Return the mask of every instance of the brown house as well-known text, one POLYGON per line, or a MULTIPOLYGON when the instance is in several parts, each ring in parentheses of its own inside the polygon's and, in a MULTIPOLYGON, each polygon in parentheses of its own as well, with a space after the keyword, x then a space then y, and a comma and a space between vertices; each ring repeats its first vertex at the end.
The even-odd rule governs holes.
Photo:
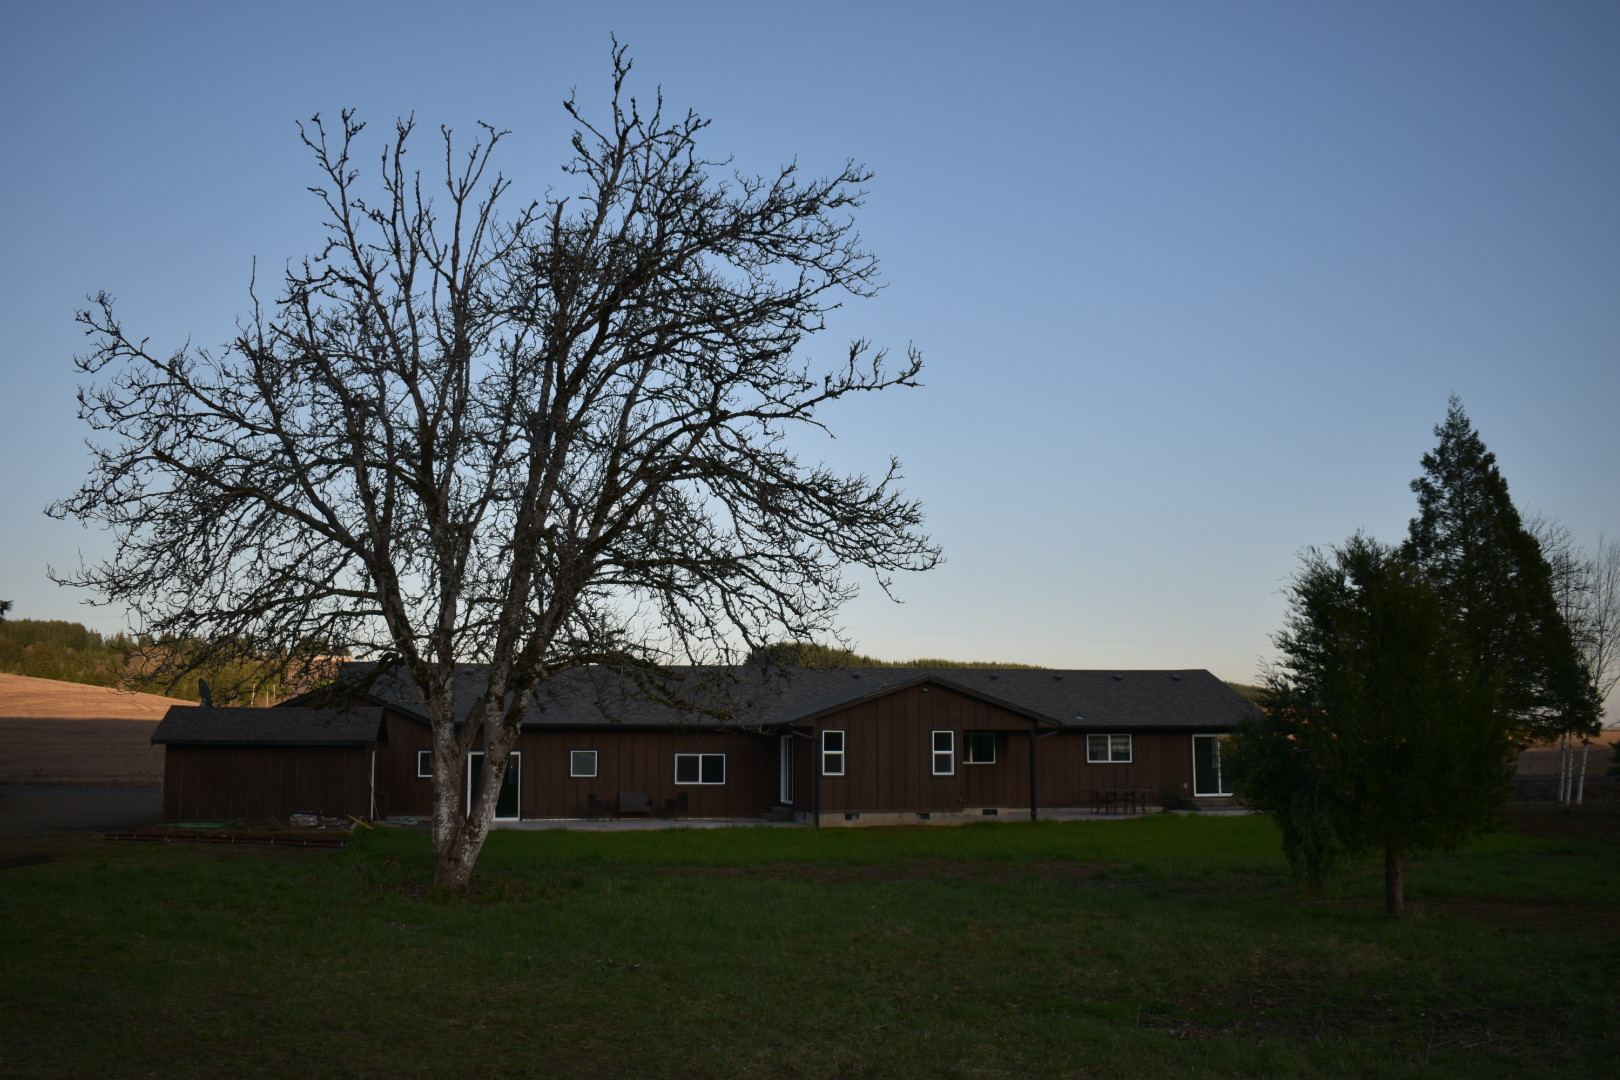
MULTIPOLYGON (((1053 809, 1136 809, 1222 803, 1231 794, 1221 771, 1220 740, 1250 710, 1247 701, 1206 671, 1087 671, 872 668, 778 669, 742 667, 677 669, 653 687, 603 669, 580 669, 551 681, 524 725, 497 809, 497 819, 579 818, 628 812, 711 818, 787 817, 824 826, 1023 817, 1053 809)), ((336 685, 271 709, 175 708, 153 739, 169 748, 164 800, 167 819, 283 817, 296 809, 376 818, 431 814, 431 729, 414 693, 397 675, 351 664, 336 685)), ((455 700, 459 715, 471 716, 481 694, 481 669, 470 665, 461 672, 455 700)), ((476 751, 461 784, 464 793, 481 757, 476 751)))

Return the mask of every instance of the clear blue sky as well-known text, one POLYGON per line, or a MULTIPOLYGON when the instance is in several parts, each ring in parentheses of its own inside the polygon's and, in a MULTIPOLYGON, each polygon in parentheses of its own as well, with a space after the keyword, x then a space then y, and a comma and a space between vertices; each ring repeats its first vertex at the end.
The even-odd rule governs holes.
POLYGON ((70 359, 83 346, 71 313, 95 289, 118 295, 125 326, 165 347, 221 344, 244 307, 253 257, 266 277, 316 246, 319 222, 293 121, 355 106, 381 138, 397 114, 466 131, 481 119, 513 131, 502 165, 532 195, 560 181, 569 128, 558 103, 575 86, 588 106, 605 100, 610 32, 632 47, 640 91, 713 117, 708 148, 760 173, 794 158, 815 173, 854 158, 877 170, 861 230, 883 262, 889 289, 852 309, 811 350, 832 359, 854 334, 926 353, 925 390, 876 398, 829 415, 839 440, 802 449, 857 470, 899 455, 949 561, 935 573, 900 581, 901 607, 868 594, 845 611, 851 642, 880 657, 988 658, 1070 667, 1207 667, 1226 679, 1253 680, 1284 610, 1280 591, 1304 546, 1337 543, 1359 528, 1398 541, 1414 508, 1409 487, 1451 393, 1460 394, 1523 510, 1559 518, 1585 543, 1620 534, 1620 12, 1614 2, 822 4, 75 3, 9 5, 0 60, 5 133, 0 446, 5 517, 0 587, 20 618, 74 618, 111 633, 123 620, 47 583, 44 568, 107 553, 106 536, 42 516, 86 471, 70 359))

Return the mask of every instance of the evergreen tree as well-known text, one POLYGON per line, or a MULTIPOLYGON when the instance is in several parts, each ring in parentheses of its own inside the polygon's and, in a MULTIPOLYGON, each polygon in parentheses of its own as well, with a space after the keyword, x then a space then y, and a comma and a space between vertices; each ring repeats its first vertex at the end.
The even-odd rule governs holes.
POLYGON ((1476 665, 1497 682, 1522 739, 1548 738, 1566 731, 1585 731, 1597 725, 1597 707, 1574 640, 1555 600, 1552 572, 1537 540, 1525 526, 1512 502, 1505 479, 1463 410, 1460 399, 1451 397, 1445 422, 1434 429, 1440 444, 1422 459, 1424 474, 1410 485, 1418 497, 1419 516, 1412 519, 1402 553, 1429 579, 1463 633, 1476 665))
POLYGON ((1472 644, 1424 575, 1395 551, 1361 535, 1328 553, 1312 550, 1289 590, 1290 610, 1285 629, 1273 638, 1283 658, 1267 677, 1266 707, 1237 730, 1229 749, 1238 794, 1254 808, 1272 815, 1282 829, 1286 853, 1296 875, 1319 887, 1341 855, 1382 849, 1385 856, 1387 913, 1397 915, 1403 910, 1405 857, 1428 849, 1450 849, 1491 824, 1509 788, 1515 748, 1492 674, 1474 665, 1472 644))

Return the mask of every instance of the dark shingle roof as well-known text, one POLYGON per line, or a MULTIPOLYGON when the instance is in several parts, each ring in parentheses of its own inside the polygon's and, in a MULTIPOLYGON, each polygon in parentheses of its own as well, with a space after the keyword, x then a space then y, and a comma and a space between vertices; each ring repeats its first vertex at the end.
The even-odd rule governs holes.
MULTIPOLYGON (((525 723, 539 725, 709 726, 723 724, 757 728, 803 723, 863 700, 923 682, 958 690, 1004 706, 1044 724, 1091 731, 1229 729, 1253 709, 1249 702, 1206 670, 1098 670, 859 668, 765 668, 754 666, 668 668, 658 676, 633 677, 605 668, 582 668, 554 677, 542 690, 525 723)), ((367 698, 423 712, 418 693, 399 672, 386 672, 370 682, 367 698)), ((455 695, 457 717, 466 718, 483 692, 483 668, 470 664, 458 671, 455 695)), ((360 682, 372 675, 370 665, 354 665, 345 681, 360 682)))
POLYGON ((153 744, 196 745, 375 746, 382 725, 383 709, 374 707, 326 709, 296 708, 212 708, 200 706, 172 706, 151 737, 153 744))

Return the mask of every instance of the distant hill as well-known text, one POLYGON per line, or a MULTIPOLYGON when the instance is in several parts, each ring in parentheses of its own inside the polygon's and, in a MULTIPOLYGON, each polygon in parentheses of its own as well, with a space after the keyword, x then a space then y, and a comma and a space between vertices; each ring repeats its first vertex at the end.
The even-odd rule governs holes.
POLYGON ((824 667, 870 667, 936 669, 1041 669, 1040 665, 991 661, 958 661, 929 658, 900 661, 891 661, 879 659, 847 649, 808 642, 782 642, 754 650, 749 657, 749 662, 759 662, 766 659, 783 666, 824 667))
POLYGON ((1227 685, 1255 704, 1262 704, 1265 693, 1265 688, 1255 685, 1228 681, 1227 685))
POLYGON ((199 655, 196 643, 174 643, 118 634, 106 638, 80 624, 58 620, 7 619, 0 622, 0 673, 161 694, 195 702, 200 699, 199 679, 207 678, 219 703, 270 705, 311 687, 311 675, 285 677, 276 664, 241 658, 191 671, 171 683, 166 669, 179 657, 199 655))
POLYGON ((112 688, 0 673, 0 784, 155 786, 162 782, 163 750, 150 744, 151 734, 170 706, 182 701, 157 695, 120 691, 112 688))

